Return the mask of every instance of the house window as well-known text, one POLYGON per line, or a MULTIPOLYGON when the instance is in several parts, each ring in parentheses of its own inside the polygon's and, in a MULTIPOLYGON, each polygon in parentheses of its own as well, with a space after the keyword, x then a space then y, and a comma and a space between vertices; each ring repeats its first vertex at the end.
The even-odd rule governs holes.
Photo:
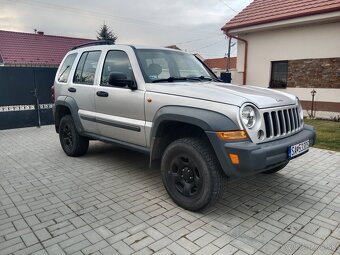
POLYGON ((272 64, 271 73, 270 88, 285 88, 287 87, 288 67, 288 61, 273 61, 272 64))

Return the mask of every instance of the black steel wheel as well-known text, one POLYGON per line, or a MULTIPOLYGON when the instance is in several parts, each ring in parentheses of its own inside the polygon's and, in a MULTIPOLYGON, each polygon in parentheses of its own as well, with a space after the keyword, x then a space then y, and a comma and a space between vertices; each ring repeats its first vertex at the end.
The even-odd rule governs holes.
POLYGON ((198 138, 182 138, 171 143, 166 149, 163 155, 161 165, 162 177, 164 185, 170 196, 177 204, 186 209, 194 211, 201 210, 209 206, 218 199, 218 197, 222 194, 225 178, 218 161, 210 145, 205 140, 198 138))
POLYGON ((66 115, 64 116, 63 116, 60 122, 59 131, 59 137, 61 145, 65 153, 69 156, 74 156, 72 157, 84 155, 87 152, 89 144, 89 139, 80 135, 79 134, 76 129, 74 122, 71 116, 72 115, 66 115))

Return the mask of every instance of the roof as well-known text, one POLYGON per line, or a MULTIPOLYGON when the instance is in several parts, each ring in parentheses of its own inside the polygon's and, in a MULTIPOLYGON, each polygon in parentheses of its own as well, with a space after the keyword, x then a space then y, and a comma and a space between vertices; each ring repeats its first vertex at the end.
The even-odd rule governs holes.
MULTIPOLYGON (((225 57, 223 58, 216 58, 208 59, 204 60, 204 63, 210 68, 216 68, 223 69, 227 69, 228 60, 229 59, 225 57)), ((237 58, 235 57, 231 57, 230 60, 231 60, 230 65, 230 69, 236 69, 236 64, 237 58)))
POLYGON ((340 11, 340 0, 255 0, 223 26, 221 30, 228 31, 232 29, 241 28, 268 23, 296 18, 309 16, 318 14, 322 14, 336 11, 340 11))
POLYGON ((0 30, 0 57, 5 65, 59 65, 66 53, 72 48, 77 45, 89 42, 94 40, 88 39, 76 38, 60 36, 45 35, 41 32, 35 34, 0 30))

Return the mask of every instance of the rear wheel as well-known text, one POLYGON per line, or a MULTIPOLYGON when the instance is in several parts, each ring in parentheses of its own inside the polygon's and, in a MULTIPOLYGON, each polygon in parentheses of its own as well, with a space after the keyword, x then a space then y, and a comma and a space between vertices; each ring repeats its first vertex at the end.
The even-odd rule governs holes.
POLYGON ((89 146, 89 139, 80 135, 76 129, 73 119, 72 119, 71 115, 67 115, 63 116, 60 122, 59 131, 59 137, 61 145, 65 153, 69 156, 74 156, 72 157, 84 155, 87 151, 89 146))
POLYGON ((182 138, 171 143, 166 149, 163 155, 161 164, 162 178, 166 189, 170 197, 180 206, 188 210, 197 211, 206 208, 215 202, 223 192, 223 189, 225 178, 218 161, 210 145, 202 139, 198 138, 182 138))
POLYGON ((262 172, 264 174, 272 174, 277 172, 281 170, 287 166, 289 162, 290 161, 286 162, 276 167, 275 167, 272 169, 262 172))

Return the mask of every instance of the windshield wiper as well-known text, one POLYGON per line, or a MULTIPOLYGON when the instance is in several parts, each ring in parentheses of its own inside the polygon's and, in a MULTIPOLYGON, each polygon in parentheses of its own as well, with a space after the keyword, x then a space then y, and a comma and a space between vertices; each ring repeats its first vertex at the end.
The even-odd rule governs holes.
POLYGON ((163 79, 157 79, 152 81, 153 83, 164 82, 184 81, 188 80, 191 81, 214 81, 221 82, 221 80, 219 79, 214 78, 210 77, 200 76, 198 77, 171 77, 163 79))
POLYGON ((196 77, 202 80, 213 81, 217 82, 221 82, 223 81, 217 78, 211 77, 199 76, 201 77, 196 77))
POLYGON ((162 82, 170 82, 186 80, 201 80, 198 78, 192 77, 194 78, 188 77, 168 77, 170 78, 162 79, 157 79, 152 81, 153 83, 162 82))

